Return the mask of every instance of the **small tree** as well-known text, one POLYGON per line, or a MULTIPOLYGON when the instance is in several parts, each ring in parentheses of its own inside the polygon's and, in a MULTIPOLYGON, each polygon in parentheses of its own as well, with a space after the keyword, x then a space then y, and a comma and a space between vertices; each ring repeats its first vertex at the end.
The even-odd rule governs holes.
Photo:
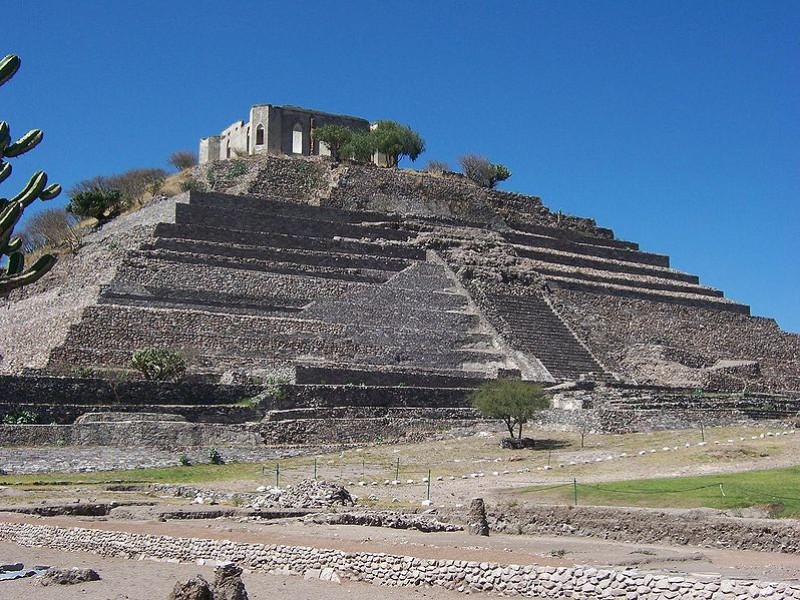
POLYGON ((150 380, 162 381, 172 379, 176 380, 181 378, 186 370, 186 363, 180 352, 162 348, 145 348, 134 352, 131 359, 131 366, 141 372, 145 379, 150 380))
POLYGON ((472 154, 466 154, 458 158, 459 162, 465 176, 482 186, 492 189, 500 182, 508 179, 512 175, 508 168, 501 164, 493 164, 485 157, 472 154))
POLYGON ((77 225, 77 218, 72 214, 68 213, 62 208, 47 208, 37 213, 29 218, 23 230, 24 243, 23 248, 26 253, 43 247, 58 248, 65 247, 72 251, 76 250, 80 247, 81 239, 77 225))
POLYGON ((403 156, 408 156, 412 161, 416 160, 425 148, 424 140, 414 131, 409 127, 393 121, 383 120, 377 122, 372 132, 376 151, 386 156, 386 167, 395 167, 403 156))
POLYGON ((514 427, 518 428, 517 438, 522 439, 522 427, 534 414, 550 407, 549 397, 541 386, 519 380, 497 379, 483 384, 474 390, 470 395, 471 405, 485 417, 504 420, 511 438, 515 438, 514 427))
POLYGON ((158 168, 139 168, 130 170, 108 178, 110 187, 120 192, 123 205, 127 207, 141 200, 145 194, 156 195, 161 188, 168 174, 165 170, 158 168))
POLYGON ((98 188, 97 189, 80 192, 71 198, 69 203, 66 208, 67 212, 80 216, 94 218, 99 221, 112 218, 120 213, 123 206, 122 195, 119 190, 106 190, 98 188))
POLYGON ((450 168, 447 162, 438 160, 429 160, 424 169, 427 172, 437 174, 441 174, 450 170, 450 168))
POLYGON ((355 132, 349 128, 341 125, 330 124, 319 127, 313 130, 313 136, 317 141, 325 143, 329 149, 333 160, 338 162, 342 156, 342 150, 351 140, 355 132))
POLYGON ((366 163, 371 162, 376 149, 374 139, 371 132, 355 132, 347 143, 341 148, 341 157, 351 159, 358 162, 366 163))
POLYGON ((188 150, 180 150, 172 153, 169 158, 168 163, 179 171, 182 171, 195 166, 198 164, 197 154, 195 152, 188 150))

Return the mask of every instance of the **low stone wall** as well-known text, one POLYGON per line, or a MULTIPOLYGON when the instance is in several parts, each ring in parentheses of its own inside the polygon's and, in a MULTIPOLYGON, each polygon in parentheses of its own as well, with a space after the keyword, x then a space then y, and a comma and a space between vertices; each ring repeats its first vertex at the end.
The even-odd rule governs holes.
POLYGON ((475 387, 486 381, 481 377, 470 377, 451 374, 420 371, 376 370, 359 370, 345 367, 327 366, 297 365, 296 370, 296 383, 301 384, 324 384, 331 385, 362 384, 372 386, 403 386, 433 388, 462 388, 475 387))
POLYGON ((0 446, 36 447, 41 446, 86 446, 143 447, 165 449, 197 447, 233 446, 244 447, 264 446, 258 424, 225 425, 219 424, 167 422, 98 422, 69 425, 0 425, 0 446))
POLYGON ((388 554, 343 551, 294 546, 236 543, 232 541, 145 535, 113 531, 0 522, 0 538, 25 546, 56 548, 60 550, 89 552, 105 556, 186 561, 233 561, 245 568, 277 574, 302 575, 330 568, 340 577, 393 587, 435 586, 462 592, 487 592, 550 598, 577 597, 611 598, 625 596, 646 600, 668 598, 706 597, 724 600, 751 597, 800 599, 800 587, 788 584, 721 580, 716 577, 705 578, 643 574, 631 570, 617 571, 580 567, 539 567, 531 565, 506 565, 484 562, 421 558, 388 554))
POLYGON ((705 547, 800 554, 800 520, 752 519, 728 517, 710 509, 672 510, 605 507, 580 507, 544 505, 527 505, 520 508, 493 511, 488 514, 489 525, 497 532, 531 535, 546 535, 592 537, 622 541, 634 540, 638 543, 672 544, 705 547))
POLYGON ((77 404, 95 406, 120 404, 131 405, 195 405, 232 404, 257 394, 259 390, 257 386, 180 382, 132 381, 115 381, 103 379, 70 377, 0 375, 0 403, 16 405, 23 404, 36 405, 77 404))
POLYGON ((262 411, 254 407, 231 405, 160 405, 120 404, 106 405, 44 404, 7 403, 3 402, 0 406, 0 419, 4 415, 14 416, 26 412, 35 415, 37 424, 72 424, 76 419, 85 414, 114 412, 135 414, 152 413, 182 416, 186 421, 198 423, 218 423, 231 424, 258 421, 263 417, 262 411))
MULTIPOLYGON (((282 421, 268 421, 259 425, 265 443, 279 445, 347 444, 398 441, 421 441, 429 439, 434 434, 462 427, 473 427, 478 421, 474 419, 456 419, 451 411, 442 411, 442 418, 389 418, 335 419, 319 419, 313 418, 282 421)), ((464 413, 471 413, 465 409, 464 413)))

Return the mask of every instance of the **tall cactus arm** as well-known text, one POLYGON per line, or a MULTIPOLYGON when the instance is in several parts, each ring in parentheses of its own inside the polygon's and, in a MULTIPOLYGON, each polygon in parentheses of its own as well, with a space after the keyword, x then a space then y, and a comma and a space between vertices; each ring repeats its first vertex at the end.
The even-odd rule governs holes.
MULTIPOLYGON (((0 296, 5 295, 12 290, 35 282, 51 269, 57 260, 53 256, 47 255, 40 258, 29 268, 25 269, 25 258, 21 250, 23 243, 21 237, 14 237, 14 229, 20 219, 25 208, 37 199, 49 200, 59 195, 62 190, 59 184, 47 184, 47 175, 42 171, 37 171, 19 193, 11 199, 0 198, 0 258, 7 257, 5 268, 0 267, 0 296)), ((33 129, 12 143, 10 126, 6 121, 0 121, 0 184, 11 175, 12 165, 5 158, 13 158, 28 152, 38 145, 43 139, 43 132, 38 129, 33 129)), ((19 69, 21 62, 19 57, 10 54, 0 59, 0 86, 9 81, 19 69)))
POLYGON ((45 255, 37 260, 32 267, 20 274, 0 277, 0 296, 6 295, 13 290, 26 285, 33 283, 46 274, 52 268, 56 261, 55 257, 49 255, 45 255))
POLYGON ((24 208, 37 199, 44 190, 47 184, 47 175, 42 171, 38 171, 33 174, 24 188, 15 196, 11 199, 11 203, 19 203, 24 208))
POLYGON ((21 61, 18 56, 11 54, 0 60, 0 86, 7 82, 17 71, 21 65, 21 61))
POLYGON ((12 168, 11 163, 0 160, 0 183, 1 183, 10 176, 12 172, 12 168))
POLYGON ((25 265, 24 255, 19 252, 14 252, 9 256, 7 270, 7 276, 13 276, 20 275, 24 270, 24 263, 25 265))
POLYGON ((0 155, 11 142, 10 128, 7 122, 3 121, 0 121, 0 155))
POLYGON ((3 151, 3 155, 7 157, 15 157, 23 154, 31 150, 43 140, 43 132, 39 129, 33 129, 27 133, 15 142, 7 146, 3 151))

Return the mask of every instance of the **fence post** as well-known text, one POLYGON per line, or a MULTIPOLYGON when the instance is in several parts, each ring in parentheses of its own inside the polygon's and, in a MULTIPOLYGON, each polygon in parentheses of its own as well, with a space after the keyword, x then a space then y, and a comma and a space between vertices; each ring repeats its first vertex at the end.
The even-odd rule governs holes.
POLYGON ((317 458, 315 458, 314 461, 314 472, 313 479, 316 480, 317 478, 317 458))
POLYGON ((578 502, 578 493, 577 482, 576 478, 573 478, 573 497, 574 505, 577 506, 578 502))
POLYGON ((276 488, 279 488, 280 468, 279 463, 276 463, 276 488))
POLYGON ((400 463, 400 459, 398 456, 396 464, 396 473, 395 480, 398 481, 399 481, 399 471, 400 463))
POLYGON ((428 472, 427 493, 427 499, 430 500, 431 492, 431 471, 430 468, 428 472))

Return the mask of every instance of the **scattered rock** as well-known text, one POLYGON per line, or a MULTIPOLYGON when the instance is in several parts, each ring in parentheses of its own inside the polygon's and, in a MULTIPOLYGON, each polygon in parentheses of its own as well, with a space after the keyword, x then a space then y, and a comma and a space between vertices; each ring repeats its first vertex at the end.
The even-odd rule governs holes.
POLYGON ((390 511, 377 511, 379 512, 339 513, 334 513, 310 515, 304 518, 305 522, 318 524, 341 525, 354 525, 380 527, 396 529, 415 529, 424 533, 439 532, 451 532, 464 530, 461 526, 436 520, 431 515, 423 515, 407 514, 390 511))
POLYGON ((304 480, 290 489, 282 490, 276 488, 268 489, 264 496, 258 496, 249 506, 257 509, 278 507, 289 508, 326 508, 334 505, 347 506, 355 505, 354 498, 347 489, 337 484, 314 480, 304 480))
POLYGON ((92 569, 82 569, 74 568, 70 569, 50 568, 45 572, 40 581, 41 585, 45 586, 52 585, 71 585, 100 580, 99 574, 92 569))
POLYGON ((517 450, 535 447, 535 441, 531 438, 503 438, 500 442, 500 446, 505 449, 512 449, 517 450))

